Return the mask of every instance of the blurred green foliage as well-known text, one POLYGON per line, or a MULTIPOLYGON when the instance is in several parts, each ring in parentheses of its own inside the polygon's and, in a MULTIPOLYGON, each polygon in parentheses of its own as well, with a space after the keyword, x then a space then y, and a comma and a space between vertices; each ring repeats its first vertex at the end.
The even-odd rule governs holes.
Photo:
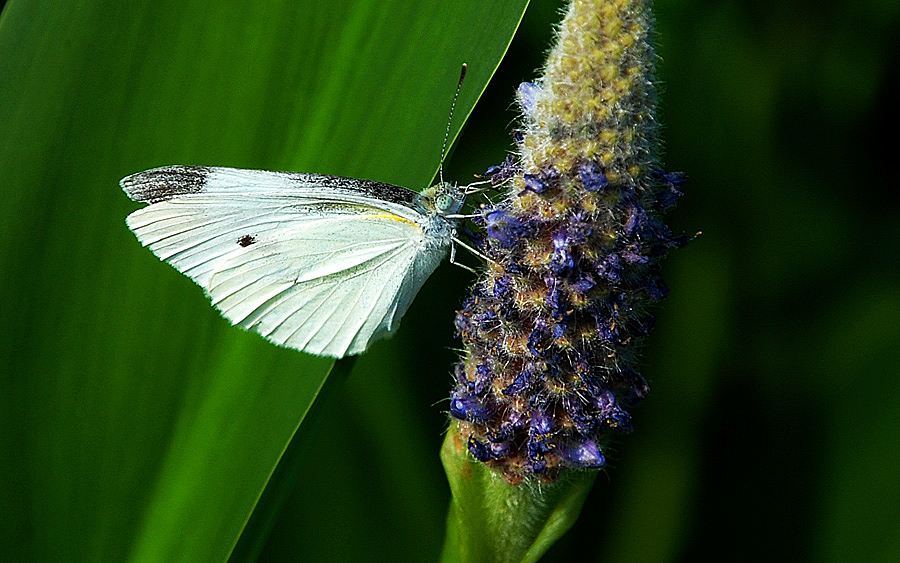
MULTIPOLYGON (((274 347, 219 320, 193 284, 140 248, 122 222, 133 207, 115 185, 120 176, 154 165, 192 163, 295 169, 368 177, 414 187, 427 183, 434 169, 457 64, 465 57, 471 69, 459 106, 469 108, 493 68, 483 51, 495 19, 456 8, 428 13, 429 26, 411 16, 413 3, 359 3, 364 11, 347 13, 338 1, 316 20, 303 18, 296 3, 242 4, 238 14, 196 3, 71 5, 12 1, 0 17, 0 320, 0 553, 45 560, 105 560, 211 547, 209 538, 235 535, 234 513, 245 515, 273 461, 320 388, 301 376, 326 371, 330 364, 274 347), (360 53, 375 53, 373 29, 381 29, 392 47, 362 61, 360 53), (197 483, 208 497, 197 505, 197 483)), ((546 561, 900 560, 900 283, 897 257, 900 221, 892 145, 900 96, 900 2, 815 2, 657 2, 666 168, 687 172, 686 196, 669 218, 676 230, 704 233, 665 264, 671 291, 648 343, 643 369, 653 391, 635 415, 637 431, 620 443, 606 475, 598 479, 578 523, 547 555, 546 561)), ((449 493, 438 458, 453 360, 452 317, 472 276, 444 264, 426 285, 396 336, 359 358, 345 384, 330 388, 285 458, 293 461, 265 518, 247 529, 271 531, 265 544, 239 545, 237 558, 258 553, 265 560, 344 561, 437 560, 449 493)), ((536 1, 460 138, 444 175, 461 182, 504 158, 515 116, 513 88, 533 78, 551 39, 558 4, 536 1)))

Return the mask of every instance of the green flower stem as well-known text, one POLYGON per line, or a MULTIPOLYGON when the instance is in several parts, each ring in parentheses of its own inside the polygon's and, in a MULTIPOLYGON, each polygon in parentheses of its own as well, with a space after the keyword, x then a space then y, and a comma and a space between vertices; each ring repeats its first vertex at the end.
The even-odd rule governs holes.
POLYGON ((448 513, 447 534, 442 555, 442 562, 536 562, 575 522, 597 475, 595 471, 571 471, 555 482, 547 483, 535 480, 512 486, 499 474, 471 458, 460 438, 455 423, 451 425, 441 451, 441 457, 450 485, 453 499, 448 513))

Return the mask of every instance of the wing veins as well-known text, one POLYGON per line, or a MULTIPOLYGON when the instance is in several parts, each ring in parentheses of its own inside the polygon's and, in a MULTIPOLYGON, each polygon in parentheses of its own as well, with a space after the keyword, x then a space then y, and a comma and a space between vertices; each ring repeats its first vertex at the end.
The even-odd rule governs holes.
MULTIPOLYGON (((332 310, 307 341, 307 345, 315 336, 319 334, 322 330, 334 316, 339 308, 335 306, 332 310)), ((351 317, 351 314, 362 298, 364 292, 357 292, 356 298, 352 307, 347 310, 347 313, 342 322, 340 328, 343 328, 351 317)), ((324 348, 328 348, 335 340, 338 335, 341 331, 339 330, 333 333, 328 342, 324 348)), ((364 317, 360 326, 354 334, 354 338, 361 328, 365 323, 366 318, 364 317)), ((349 343, 343 347, 345 352, 349 347, 349 343)), ((369 271, 374 273, 374 269, 369 271)), ((337 289, 337 284, 334 288, 337 289)), ((352 343, 352 338, 349 342, 352 343)))
MULTIPOLYGON (((372 304, 366 314, 361 317, 357 317, 362 319, 358 326, 355 329, 345 349, 349 348, 360 333, 366 322, 370 317, 372 313, 378 306, 388 286, 383 284, 377 298, 372 301, 372 304)), ((351 319, 351 315, 348 314, 347 316, 341 324, 340 329, 336 331, 329 341, 329 345, 334 342, 336 337, 343 332, 343 329, 351 319)), ((354 304, 354 309, 359 302, 360 299, 368 289, 368 285, 373 280, 371 275, 365 283, 362 291, 358 292, 358 296, 354 304)), ((396 301, 396 297, 399 293, 399 290, 402 286, 402 282, 397 288, 394 301, 396 301)), ((377 268, 370 268, 367 273, 374 273, 377 268)), ((379 326, 383 323, 384 317, 379 320, 379 326)), ((323 323, 323 328, 326 323, 323 323)), ((330 315, 329 318, 334 315, 330 315)))
MULTIPOLYGON (((356 329, 348 345, 348 347, 352 344, 359 334, 365 324, 365 320, 368 319, 380 302, 388 286, 383 283, 379 292, 378 298, 374 300, 366 315, 363 317, 363 321, 356 329)), ((402 283, 395 289, 394 299, 395 301, 399 294, 402 283)), ((379 321, 379 327, 383 324, 384 318, 383 316, 379 321)), ((371 277, 367 282, 365 289, 369 288, 367 283, 371 281, 371 277)), ((391 331, 391 327, 388 327, 387 331, 391 331)), ((342 326, 347 323, 343 323, 342 326)), ((373 336, 375 333, 373 330, 373 336)))
MULTIPOLYGON (((292 282, 291 287, 301 283, 306 283, 317 279, 321 279, 354 269, 366 263, 388 254, 392 256, 402 250, 403 246, 394 244, 389 250, 368 258, 347 268, 299 281, 299 277, 292 282)), ((245 261, 217 272, 217 275, 222 276, 227 272, 232 271, 237 274, 224 279, 226 281, 233 279, 240 274, 240 270, 246 269, 248 265, 271 258, 271 255, 261 254, 245 261)), ((216 298, 212 303, 215 305, 233 296, 259 280, 255 279, 233 289, 226 294, 216 298)), ((327 252, 327 255, 321 262, 326 262, 332 259, 336 253, 357 247, 363 247, 365 243, 358 243, 327 252)), ((307 255, 314 256, 326 254, 325 252, 307 255)), ((204 261, 190 268, 194 268, 206 263, 204 261)), ((349 279, 362 274, 350 274, 349 279)), ((210 260, 216 259, 228 253, 226 252, 210 260)), ((237 303, 241 303, 252 296, 249 296, 237 303)), ((371 241, 371 246, 377 241, 371 241)))
MULTIPOLYGON (((354 279, 360 276, 373 272, 385 262, 388 258, 393 256, 394 252, 390 256, 380 255, 354 268, 361 270, 350 274, 350 279, 354 279), (381 261, 377 264, 369 264, 380 257, 381 261), (365 263, 366 267, 362 268, 365 263)), ((340 283, 335 283, 329 292, 305 319, 291 334, 287 339, 288 340, 294 337, 321 308, 327 300, 331 298, 341 285, 340 283)), ((304 349, 312 339, 321 329, 324 325, 324 322, 307 338, 303 344, 304 349)), ((276 329, 281 327, 287 319, 283 319, 282 322, 277 325, 276 329)), ((274 329, 267 334, 271 334, 275 329, 274 329)))
MULTIPOLYGON (((242 318, 241 322, 255 315, 257 317, 250 326, 258 326, 258 321, 268 313, 277 304, 283 294, 293 290, 299 283, 294 282, 275 293, 256 306, 242 318)), ((365 269, 361 266, 380 258, 384 261, 386 255, 380 255, 371 258, 365 262, 351 268, 359 271, 349 274, 348 279, 353 279, 377 268, 382 264, 369 264, 365 269)), ((300 309, 309 303, 311 299, 308 299, 292 313, 288 315, 277 324, 265 332, 259 333, 268 338, 279 329, 294 315, 298 313, 300 309)), ((286 340, 292 338, 318 310, 317 306, 291 334, 286 340)), ((234 295, 260 280, 256 279, 243 286, 238 290, 229 295, 234 295)), ((340 285, 336 283, 330 291, 329 298, 340 285)), ((248 295, 232 307, 253 297, 248 295)), ((325 279, 325 277, 317 279, 325 279)))

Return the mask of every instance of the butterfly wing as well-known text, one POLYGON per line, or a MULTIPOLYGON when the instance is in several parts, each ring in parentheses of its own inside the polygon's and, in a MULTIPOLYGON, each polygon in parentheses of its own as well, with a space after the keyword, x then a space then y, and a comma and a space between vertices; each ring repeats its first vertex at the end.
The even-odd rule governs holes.
POLYGON ((215 306, 235 325, 258 332, 272 342, 311 353, 336 357, 363 352, 374 340, 391 334, 425 280, 439 264, 449 244, 450 225, 436 231, 430 223, 444 218, 426 217, 411 207, 415 192, 384 184, 316 175, 195 167, 166 167, 137 174, 122 180, 124 190, 134 199, 152 204, 129 215, 127 223, 146 247, 203 287, 215 306))

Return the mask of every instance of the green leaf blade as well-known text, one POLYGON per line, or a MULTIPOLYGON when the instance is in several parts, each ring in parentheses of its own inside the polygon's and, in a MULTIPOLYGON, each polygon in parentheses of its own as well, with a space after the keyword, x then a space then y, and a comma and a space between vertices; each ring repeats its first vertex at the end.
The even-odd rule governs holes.
POLYGON ((525 3, 461 4, 387 2, 330 3, 323 7, 276 0, 258 3, 175 2, 83 3, 11 1, 0 17, 0 119, 6 133, 0 143, 0 241, 0 314, 5 322, 0 357, 4 368, 0 398, 0 467, 3 475, 0 552, 32 560, 148 560, 171 557, 195 561, 219 561, 227 557, 287 444, 318 394, 333 362, 281 349, 231 327, 211 309, 198 287, 144 250, 124 226, 124 217, 135 208, 116 185, 121 176, 154 166, 181 163, 299 170, 364 177, 420 188, 434 175, 459 62, 468 60, 471 72, 460 100, 460 116, 467 114, 506 48, 525 3), (503 29, 460 24, 480 20, 505 22, 503 29))

